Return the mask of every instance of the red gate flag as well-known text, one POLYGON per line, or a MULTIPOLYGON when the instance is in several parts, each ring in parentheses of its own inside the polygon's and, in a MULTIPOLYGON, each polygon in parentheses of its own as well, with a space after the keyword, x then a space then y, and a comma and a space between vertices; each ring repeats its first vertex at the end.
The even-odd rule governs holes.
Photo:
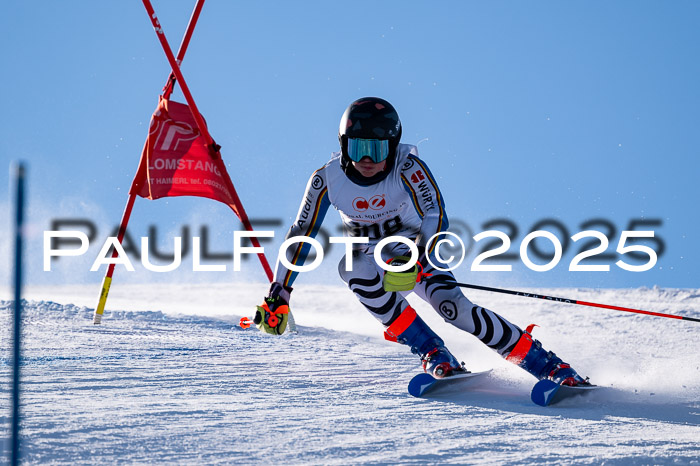
POLYGON ((149 132, 142 154, 138 170, 129 192, 151 200, 164 197, 181 196, 196 196, 209 198, 228 204, 241 219, 232 193, 233 186, 222 159, 217 151, 207 144, 198 127, 190 109, 187 105, 166 99, 161 96, 158 106, 151 118, 149 132))
MULTIPOLYGON (((124 237, 136 196, 152 199, 173 196, 194 196, 205 197, 225 203, 231 208, 248 231, 254 231, 221 158, 218 147, 213 140, 180 71, 180 65, 205 0, 197 0, 177 57, 173 55, 162 28, 149 0, 142 0, 171 68, 171 74, 150 123, 149 132, 122 217, 117 238, 120 245, 124 237), (170 101, 169 97, 177 80, 188 105, 170 101)), ((107 268, 94 318, 95 325, 100 323, 105 307, 115 266, 113 261, 107 268)), ((263 251, 257 253, 268 280, 273 281, 273 273, 263 251)), ((261 249, 258 239, 254 236, 249 239, 254 247, 261 249)), ((117 248, 113 249, 112 258, 117 256, 117 248)), ((290 312, 290 326, 295 326, 290 312)))

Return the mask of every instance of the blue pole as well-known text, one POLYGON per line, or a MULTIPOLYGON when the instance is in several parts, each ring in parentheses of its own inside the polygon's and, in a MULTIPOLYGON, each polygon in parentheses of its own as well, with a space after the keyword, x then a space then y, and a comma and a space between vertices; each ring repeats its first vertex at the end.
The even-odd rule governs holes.
POLYGON ((13 358, 12 401, 11 464, 15 466, 19 464, 20 454, 19 429, 20 420, 19 415, 20 364, 21 309, 22 267, 22 242, 24 234, 23 228, 24 218, 24 198, 25 166, 20 161, 14 168, 13 176, 16 187, 16 213, 14 225, 15 231, 14 303, 14 319, 13 358))

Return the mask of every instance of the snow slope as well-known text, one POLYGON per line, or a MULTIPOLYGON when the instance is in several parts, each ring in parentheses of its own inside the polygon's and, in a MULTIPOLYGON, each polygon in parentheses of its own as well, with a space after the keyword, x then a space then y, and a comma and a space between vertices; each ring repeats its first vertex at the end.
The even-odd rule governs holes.
MULTIPOLYGON (((535 407, 528 398, 534 379, 498 357, 474 338, 450 327, 420 301, 412 300, 419 313, 444 337, 450 347, 472 370, 495 369, 481 385, 465 392, 441 392, 427 399, 414 399, 406 393, 406 383, 418 369, 418 361, 405 347, 381 340, 381 328, 343 287, 300 285, 291 302, 300 332, 276 338, 236 327, 237 320, 250 311, 267 289, 265 284, 121 286, 114 284, 103 326, 91 324, 96 287, 28 288, 25 312, 23 384, 23 447, 26 461, 43 464, 176 463, 228 464, 232 463, 335 464, 358 463, 448 463, 489 464, 512 463, 698 463, 700 456, 700 324, 471 291, 470 299, 496 311, 521 326, 537 322, 535 336, 603 388, 587 397, 548 408, 535 407)), ((578 289, 530 290, 583 300, 700 317, 700 290, 654 289, 594 290, 578 289)), ((0 334, 0 434, 3 458, 7 455, 10 368, 9 331, 0 334)), ((0 292, 0 328, 11 328, 9 292, 0 292)))

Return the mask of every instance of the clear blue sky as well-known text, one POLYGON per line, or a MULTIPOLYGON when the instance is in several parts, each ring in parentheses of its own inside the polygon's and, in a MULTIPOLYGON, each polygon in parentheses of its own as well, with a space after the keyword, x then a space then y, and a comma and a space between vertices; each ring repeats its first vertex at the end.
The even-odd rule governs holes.
MULTIPOLYGON (((589 220, 602 219, 615 228, 608 252, 613 254, 621 232, 633 220, 660 220, 662 225, 653 228, 666 246, 655 268, 642 274, 623 271, 610 258, 611 272, 568 272, 568 265, 581 246, 571 244, 556 269, 535 273, 515 259, 512 272, 468 272, 481 243, 474 247, 456 275, 476 283, 544 287, 700 287, 699 151, 700 4, 691 1, 521 2, 482 1, 420 2, 238 2, 208 0, 181 68, 228 166, 233 181, 251 218, 278 218, 287 223, 295 215, 308 176, 337 149, 337 125, 343 111, 350 101, 369 94, 384 97, 397 107, 404 126, 403 142, 416 144, 441 186, 451 219, 466 223, 475 235, 492 219, 506 219, 520 229, 509 252, 517 252, 521 240, 539 220, 556 219, 573 235, 589 220)), ((10 3, 0 18, 1 89, 0 154, 4 168, 17 158, 29 162, 30 235, 28 281, 35 284, 101 281, 102 274, 87 271, 111 227, 118 223, 138 163, 150 116, 170 69, 141 2, 26 1, 10 3), (41 235, 55 218, 86 218, 96 223, 99 236, 84 259, 60 258, 53 273, 41 271, 41 235)), ((208 225, 215 252, 230 252, 236 221, 227 207, 206 199, 177 198, 157 201, 137 200, 130 231, 135 238, 148 235, 148 225, 156 225, 163 251, 183 224, 191 227, 190 236, 208 225)), ((195 274, 185 268, 174 274, 116 272, 119 280, 217 280, 263 279, 258 266, 250 260, 243 273, 195 274)), ((195 1, 157 1, 153 3, 172 47, 176 50, 195 1)), ((300 276, 297 285, 316 282, 341 283, 335 274, 336 250, 319 273, 300 276)), ((4 225, 1 239, 2 281, 9 279, 9 227, 4 225)), ((287 225, 279 228, 267 254, 273 260, 287 225)), ((331 211, 326 220, 328 231, 337 235, 338 215, 331 211)), ((9 218, 8 190, 1 190, 0 209, 9 218)), ((0 169, 0 183, 8 185, 8 169, 0 169)))

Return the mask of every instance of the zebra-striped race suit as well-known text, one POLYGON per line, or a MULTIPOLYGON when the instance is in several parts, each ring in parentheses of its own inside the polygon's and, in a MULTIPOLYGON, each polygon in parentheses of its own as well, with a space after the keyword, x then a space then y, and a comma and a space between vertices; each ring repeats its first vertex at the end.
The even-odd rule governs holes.
MULTIPOLYGON (((378 241, 387 236, 402 236, 412 239, 421 247, 436 233, 448 230, 448 221, 441 193, 425 162, 419 159, 415 146, 400 144, 389 175, 383 181, 367 186, 356 184, 347 177, 340 165, 340 153, 335 153, 325 166, 313 173, 308 183, 297 217, 287 236, 315 236, 330 205, 339 211, 348 236, 369 237, 369 243, 355 245, 352 254, 352 271, 346 271, 347 255, 339 264, 340 275, 362 304, 385 326, 390 326, 409 305, 402 293, 384 291, 382 284, 383 271, 375 262, 373 251, 378 241)), ((523 334, 522 330, 495 313, 472 303, 459 288, 445 284, 421 282, 412 291, 432 306, 447 322, 477 337, 485 344, 506 358, 523 334)), ((287 249, 287 260, 293 265, 303 265, 310 247, 306 242, 287 249)), ((274 281, 290 287, 298 274, 286 268, 278 261, 274 281)), ((383 260, 402 255, 409 255, 407 245, 393 242, 382 250, 383 260)), ((442 279, 455 280, 450 272, 437 271, 428 265, 424 271, 442 279)))

